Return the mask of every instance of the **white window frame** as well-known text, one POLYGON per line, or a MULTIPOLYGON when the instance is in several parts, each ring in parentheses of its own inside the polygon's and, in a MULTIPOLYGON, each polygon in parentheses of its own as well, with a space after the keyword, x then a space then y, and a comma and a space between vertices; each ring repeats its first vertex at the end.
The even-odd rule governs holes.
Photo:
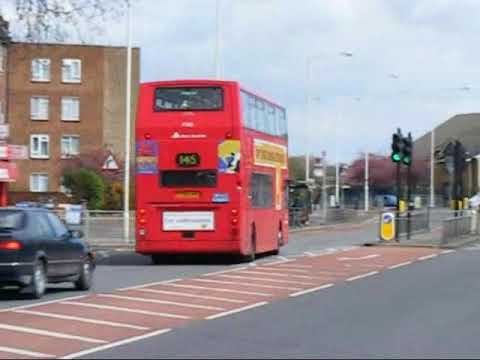
POLYGON ((69 96, 65 96, 61 98, 61 117, 62 121, 71 121, 76 122, 80 121, 80 98, 78 97, 69 96), (65 114, 64 102, 68 102, 66 101, 72 102, 72 100, 76 100, 78 104, 78 112, 76 118, 75 116, 71 116, 71 114, 65 114))
POLYGON ((80 154, 80 136, 78 135, 62 135, 61 142, 60 141, 61 147, 61 158, 63 159, 67 159, 71 158, 80 154), (64 139, 68 139, 69 141, 69 147, 68 151, 72 149, 72 141, 70 141, 74 138, 78 140, 78 149, 76 153, 74 152, 64 152, 64 139))
POLYGON ((45 134, 31 134, 30 137, 30 158, 33 159, 49 159, 50 157, 50 140, 49 135, 45 134), (45 141, 46 139, 47 145, 47 154, 41 154, 41 150, 42 146, 41 145, 42 141, 45 141), (34 138, 38 138, 39 144, 39 149, 38 151, 34 151, 33 144, 34 138))
MULTIPOLYGON (((51 60, 47 58, 36 58, 32 60, 31 69, 31 80, 34 82, 50 82, 51 80, 51 60), (48 70, 47 75, 43 77, 39 76, 41 74, 36 73, 37 67, 41 67, 39 66, 47 66, 48 70)), ((46 75, 42 73, 41 75, 46 75)))
POLYGON ((49 113, 50 109, 49 105, 49 100, 50 100, 48 96, 32 96, 30 100, 30 116, 31 120, 36 120, 34 121, 41 120, 49 120, 49 113), (46 100, 46 104, 47 109, 45 117, 41 114, 35 114, 33 110, 34 107, 33 102, 36 101, 36 100, 40 102, 43 100, 46 100))
POLYGON ((30 192, 48 192, 49 190, 49 178, 48 173, 32 173, 30 176, 30 192), (41 189, 40 184, 40 180, 36 181, 39 186, 38 188, 34 188, 34 177, 45 177, 46 179, 46 189, 41 189))
POLYGON ((0 73, 6 72, 4 71, 6 70, 7 52, 6 47, 2 45, 0 45, 0 73))
POLYGON ((62 82, 65 83, 81 83, 82 79, 82 61, 79 59, 73 59, 69 58, 71 59, 63 59, 62 62, 62 82), (78 72, 79 73, 75 74, 75 65, 79 66, 78 67, 78 72))

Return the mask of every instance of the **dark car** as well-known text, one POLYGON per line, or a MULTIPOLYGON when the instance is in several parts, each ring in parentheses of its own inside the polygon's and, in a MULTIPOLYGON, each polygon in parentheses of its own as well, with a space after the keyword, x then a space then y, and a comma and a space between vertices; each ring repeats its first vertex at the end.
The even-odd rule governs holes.
POLYGON ((20 208, 0 208, 0 288, 7 286, 17 286, 21 289, 25 288, 37 299, 44 295, 47 283, 73 282, 78 290, 87 290, 91 287, 95 265, 94 256, 86 243, 82 238, 81 232, 68 230, 61 220, 52 212, 42 208, 20 208))

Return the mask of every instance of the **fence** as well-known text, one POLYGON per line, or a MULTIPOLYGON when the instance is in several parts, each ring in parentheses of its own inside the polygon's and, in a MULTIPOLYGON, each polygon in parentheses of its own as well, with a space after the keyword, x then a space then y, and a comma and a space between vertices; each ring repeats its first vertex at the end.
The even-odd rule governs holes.
POLYGON ((463 238, 478 234, 478 216, 471 211, 465 211, 464 213, 458 212, 454 216, 443 220, 441 244, 446 244, 457 241, 463 238))
POLYGON ((406 235, 407 237, 412 234, 416 234, 422 232, 426 232, 430 230, 430 210, 428 209, 423 211, 414 211, 410 212, 410 216, 407 214, 401 214, 396 216, 398 236, 406 235))
MULTIPOLYGON (((127 244, 133 244, 135 235, 135 212, 130 210, 130 233, 127 240, 124 231, 124 216, 123 211, 107 211, 97 210, 93 211, 89 210, 87 211, 82 211, 79 224, 67 224, 67 228, 74 230, 80 230, 84 233, 85 237, 90 244, 95 245, 118 244, 116 245, 127 244)), ((66 210, 56 210, 57 215, 64 220, 66 220, 66 210)))

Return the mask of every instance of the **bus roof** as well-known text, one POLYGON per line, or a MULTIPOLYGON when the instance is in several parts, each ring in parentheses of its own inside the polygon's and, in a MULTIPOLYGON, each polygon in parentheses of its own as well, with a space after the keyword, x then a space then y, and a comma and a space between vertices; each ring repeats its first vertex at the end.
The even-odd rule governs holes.
POLYGON ((281 108, 284 110, 286 108, 271 100, 264 96, 259 95, 252 91, 246 89, 242 86, 236 81, 215 80, 199 79, 184 79, 182 80, 169 80, 161 81, 147 82, 140 84, 143 86, 150 86, 154 87, 159 86, 165 86, 188 85, 203 85, 218 86, 233 85, 240 86, 241 90, 249 94, 257 97, 271 104, 281 108))

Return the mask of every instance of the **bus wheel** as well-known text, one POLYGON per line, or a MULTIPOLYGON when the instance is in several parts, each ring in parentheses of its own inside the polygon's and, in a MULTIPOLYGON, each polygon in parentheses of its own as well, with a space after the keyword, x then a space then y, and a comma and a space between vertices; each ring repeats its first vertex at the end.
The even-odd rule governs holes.
POLYGON ((277 247, 273 252, 272 251, 273 255, 277 255, 280 253, 280 249, 284 244, 283 236, 283 232, 281 227, 280 225, 278 230, 277 237, 277 247))
POLYGON ((167 260, 167 256, 166 256, 162 254, 153 254, 152 256, 151 254, 152 263, 155 265, 160 265, 165 264, 167 260))

